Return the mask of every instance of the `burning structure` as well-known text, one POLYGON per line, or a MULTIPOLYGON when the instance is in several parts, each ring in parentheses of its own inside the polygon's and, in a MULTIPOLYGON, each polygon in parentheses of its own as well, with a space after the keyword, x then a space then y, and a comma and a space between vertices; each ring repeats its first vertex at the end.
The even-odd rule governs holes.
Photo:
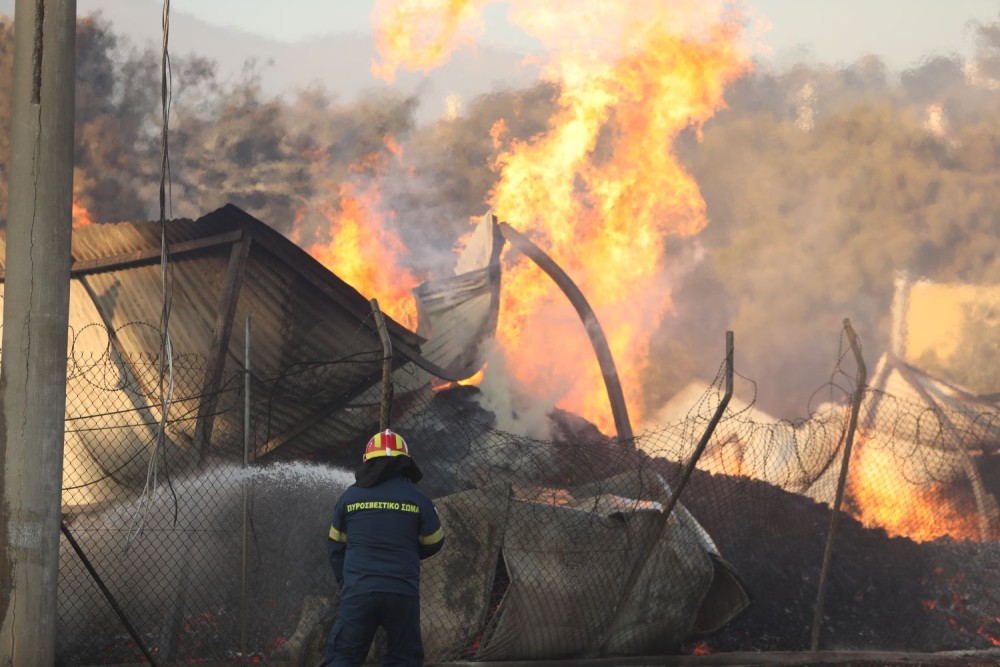
MULTIPOLYGON (((846 508, 856 521, 849 521, 833 548, 834 563, 843 558, 837 583, 840 612, 826 611, 830 618, 854 614, 858 624, 833 621, 826 633, 835 645, 858 647, 885 646, 939 651, 951 642, 943 637, 956 631, 980 648, 1000 645, 996 616, 997 600, 982 579, 997 572, 996 451, 1000 413, 994 394, 977 379, 982 367, 960 361, 989 357, 984 329, 989 329, 992 287, 911 283, 902 276, 897 284, 890 351, 879 359, 869 383, 860 388, 856 448, 848 464, 846 508), (896 623, 922 628, 923 638, 892 630, 878 615, 886 610, 872 596, 892 605, 896 623), (930 328, 917 324, 928 316, 935 321, 930 328), (910 326, 920 334, 908 340, 910 326)), ((832 504, 843 456, 849 400, 823 403, 808 419, 792 422, 772 418, 748 402, 736 401, 730 419, 724 421, 699 465, 707 474, 694 483, 687 501, 749 580, 790 557, 789 549, 818 563, 825 507, 832 504), (746 479, 738 484, 761 501, 760 512, 740 528, 707 517, 714 511, 700 503, 709 486, 734 477, 746 479), (799 523, 795 528, 778 518, 788 512, 799 523), (760 541, 773 539, 783 543, 770 548, 760 541), (756 560, 763 553, 770 553, 767 563, 756 560)), ((774 633, 776 617, 799 629, 793 645, 806 646, 802 582, 778 577, 784 581, 771 588, 777 598, 760 598, 748 617, 736 623, 713 647, 725 650, 739 646, 741 639, 774 633)), ((676 396, 657 416, 664 423, 686 424, 713 397, 704 384, 695 384, 676 396)), ((663 456, 685 462, 693 449, 690 445, 663 456)), ((788 635, 773 644, 764 639, 761 646, 788 646, 788 635)))
MULTIPOLYGON (((154 316, 159 295, 157 228, 144 222, 81 229, 75 241, 72 355, 68 403, 64 506, 67 525, 147 646, 163 659, 215 656, 238 650, 293 662, 315 649, 336 599, 322 548, 327 506, 351 478, 346 474, 378 420, 381 356, 365 299, 265 225, 231 206, 194 221, 175 221, 169 228, 175 284, 173 311, 182 340, 197 351, 172 356, 172 387, 162 448, 156 450, 160 392, 157 327, 137 322, 154 316), (244 384, 248 332, 237 324, 250 317, 249 392, 244 384), (150 466, 158 465, 159 483, 150 486, 150 466), (240 464, 246 445, 252 466, 240 464), (240 647, 243 632, 255 639, 240 647)), ((424 613, 428 649, 440 660, 558 657, 679 651, 698 638, 702 651, 804 649, 828 509, 809 498, 810 490, 750 478, 749 463, 783 461, 784 432, 754 413, 753 404, 731 404, 708 446, 712 471, 696 471, 674 513, 664 518, 662 508, 720 396, 709 386, 684 416, 644 430, 632 444, 603 436, 595 426, 566 411, 552 413, 552 438, 545 441, 503 432, 477 387, 457 384, 478 366, 478 345, 496 314, 497 230, 488 218, 460 263, 466 273, 421 288, 423 328, 453 338, 445 346, 393 324, 394 427, 408 434, 449 527, 451 553, 427 568, 424 613), (751 444, 736 459, 728 455, 738 443, 751 444), (448 326, 450 316, 482 326, 448 326)), ((1000 640, 990 620, 997 606, 985 581, 996 573, 997 555, 988 542, 916 542, 848 521, 837 544, 824 632, 832 644, 848 648, 934 650, 987 647, 1000 640)), ((60 622, 62 650, 84 662, 127 660, 132 642, 69 548, 63 556, 60 622)), ((790 427, 808 434, 830 468, 841 450, 843 420, 822 415, 790 427)), ((908 415, 906 407, 882 390, 878 415, 908 415)))
MULTIPOLYGON (((982 312, 991 308, 993 288, 933 284, 925 280, 912 284, 904 277, 899 277, 894 307, 891 346, 877 363, 859 411, 859 443, 847 493, 855 516, 867 525, 884 528, 892 534, 927 541, 941 536, 994 542, 999 534, 994 463, 1000 436, 996 395, 982 373, 982 365, 960 360, 988 358, 991 322, 982 312)), ((827 402, 808 419, 797 422, 778 420, 739 400, 737 410, 747 415, 747 421, 767 426, 747 436, 737 424, 723 425, 715 446, 698 464, 707 471, 750 476, 827 504, 832 504, 847 411, 846 402, 827 402)), ((706 384, 696 382, 673 398, 656 416, 662 422, 680 421, 706 394, 706 384)))
MULTIPOLYGON (((313 459, 352 468, 361 441, 377 426, 382 358, 366 300, 286 239, 231 205, 195 221, 172 221, 167 227, 170 263, 162 267, 157 224, 135 223, 87 226, 74 235, 71 301, 71 339, 63 504, 66 528, 113 597, 105 602, 66 544, 61 591, 62 655, 93 662, 106 648, 118 657, 122 627, 109 618, 112 608, 143 630, 131 640, 151 646, 164 660, 235 650, 236 626, 273 642, 299 625, 303 599, 317 577, 332 588, 322 550, 326 505, 346 483, 341 472, 310 470, 292 462, 313 459), (164 269, 172 276, 171 341, 165 346, 155 321, 164 269), (288 519, 305 507, 312 508, 289 535, 288 519), (243 569, 229 567, 241 545, 246 557, 243 569), (278 573, 301 568, 296 582, 278 573), (253 539, 233 526, 253 525, 253 539), (253 468, 238 466, 240 452, 253 468)), ((421 330, 434 332, 428 339, 390 322, 396 395, 393 423, 419 444, 428 489, 437 496, 451 536, 451 552, 428 568, 423 599, 428 650, 442 659, 555 657, 675 651, 692 632, 712 632, 732 622, 750 603, 742 583, 696 518, 679 505, 669 517, 662 512, 671 487, 626 441, 612 442, 577 418, 557 418, 567 431, 550 446, 505 437, 493 429, 490 415, 453 384, 472 375, 483 362, 477 349, 497 322, 499 231, 490 215, 479 226, 458 264, 462 274, 418 289, 421 330), (592 449, 573 441, 599 438, 592 449), (592 551, 595 534, 608 548, 592 551), (621 590, 628 576, 638 583, 621 590)))
MULTIPOLYGON (((714 629, 702 650, 803 649, 836 464, 842 449, 845 408, 837 401, 802 423, 784 423, 753 411, 753 402, 729 410, 684 498, 693 521, 682 512, 656 535, 656 507, 690 455, 718 395, 712 384, 698 387, 682 411, 649 420, 633 451, 600 434, 612 430, 598 368, 581 366, 582 352, 565 338, 551 345, 555 321, 577 319, 556 309, 561 297, 527 265, 507 264, 505 293, 496 294, 492 261, 478 275, 425 289, 417 334, 392 323, 398 423, 423 443, 443 443, 426 453, 429 485, 456 503, 451 522, 460 526, 469 497, 505 511, 465 529, 485 529, 490 539, 463 543, 480 557, 467 589, 474 614, 443 614, 433 638, 442 658, 583 654, 660 650, 714 629), (479 320, 499 302, 504 314, 495 364, 505 362, 522 386, 551 388, 554 396, 506 407, 491 394, 450 382, 429 393, 428 378, 460 380, 481 357, 471 344, 492 327, 448 327, 448 311, 479 320), (646 583, 647 567, 685 572, 680 605, 664 604, 663 589, 650 588, 665 628, 643 624, 625 588, 614 585, 626 569, 646 583), (522 416, 538 404, 547 430, 513 435, 501 420, 522 416), (628 544, 598 556, 575 546, 596 533, 628 544), (565 527, 557 539, 506 522, 515 515, 565 527), (546 364, 518 363, 528 349, 547 351, 546 364), (618 634, 620 618, 635 623, 637 638, 618 634), (757 598, 745 615, 746 592, 734 569, 757 598), (722 599, 722 613, 707 614, 705 601, 722 599), (595 637, 585 631, 599 625, 609 633, 595 637)), ((68 446, 68 523, 90 552, 107 556, 97 570, 116 585, 145 641, 167 658, 251 651, 269 657, 300 622, 302 591, 318 589, 313 573, 326 572, 306 527, 287 519, 303 507, 322 507, 329 491, 350 480, 329 468, 299 464, 304 459, 347 465, 375 421, 379 358, 364 298, 341 281, 362 285, 337 265, 333 276, 259 224, 225 208, 198 221, 171 225, 179 333, 168 375, 159 315, 155 232, 127 223, 81 235, 73 286, 76 322, 68 446), (236 465, 247 432, 255 462, 276 464, 247 472, 236 465), (250 354, 239 327, 249 314, 256 324, 250 354), (249 392, 240 374, 244 355, 253 361, 249 392), (239 646, 242 629, 267 645, 239 646), (242 545, 251 568, 232 566, 242 545), (242 517, 252 517, 252 530, 237 530, 242 517)), ((505 118, 490 127, 497 179, 488 204, 553 250, 603 312, 614 314, 609 343, 626 356, 622 393, 641 409, 639 373, 648 361, 649 333, 673 307, 664 258, 665 238, 690 237, 707 225, 705 202, 672 151, 675 138, 700 134, 708 118, 723 105, 722 90, 750 66, 738 46, 739 24, 653 2, 604 3, 588 26, 561 20, 554 27, 544 5, 524 2, 513 14, 536 35, 560 47, 543 72, 555 90, 553 119, 530 141, 511 134, 505 118)), ((996 553, 979 524, 975 542, 911 540, 876 528, 856 492, 851 510, 866 523, 847 522, 838 543, 824 641, 839 647, 932 650, 989 646, 997 642, 996 553)), ((884 470, 966 472, 980 517, 989 515, 988 479, 977 492, 963 455, 991 454, 989 435, 966 448, 965 432, 992 419, 989 405, 971 419, 968 398, 935 381, 912 382, 881 373, 865 401, 877 429, 862 419, 863 452, 875 452, 879 432, 893 434, 882 466, 854 466, 853 491, 867 486, 861 471, 878 470, 873 487, 902 496, 884 470), (940 411, 928 406, 923 393, 959 396, 961 418, 935 427, 958 438, 946 448, 924 428, 940 411), (897 400, 893 393, 904 384, 917 392, 915 401, 897 400)), ((65 645, 99 652, 128 644, 113 621, 66 624, 65 645)), ((292 236, 315 256, 353 246, 358 225, 314 231, 303 225, 292 236)), ((352 184, 340 184, 338 207, 295 212, 344 222, 365 210, 352 184)), ((63 593, 69 610, 101 607, 88 579, 68 577, 63 593)), ((383 72, 419 54, 402 25, 383 72)), ((816 135, 824 126, 811 91, 800 128, 816 135)), ((464 13, 428 51, 440 57, 464 13)), ((455 588, 451 575, 427 573, 429 581, 455 588)), ((385 136, 388 153, 400 148, 385 136)))

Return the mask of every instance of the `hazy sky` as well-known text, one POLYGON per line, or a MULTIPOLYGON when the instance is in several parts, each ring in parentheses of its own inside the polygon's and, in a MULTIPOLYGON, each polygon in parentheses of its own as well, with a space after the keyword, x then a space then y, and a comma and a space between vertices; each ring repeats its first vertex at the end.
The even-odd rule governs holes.
MULTIPOLYGON (((893 68, 907 68, 928 55, 954 52, 970 53, 973 48, 969 24, 973 20, 988 22, 1000 18, 1000 0, 744 0, 743 6, 754 19, 765 19, 771 28, 759 39, 777 61, 805 59, 833 63, 850 62, 867 53, 877 53, 893 68)), ((363 32, 369 29, 372 0, 171 0, 172 7, 210 23, 225 25, 287 41, 334 32, 363 32)), ((508 47, 527 50, 532 47, 532 41, 506 22, 506 2, 493 2, 487 11, 487 35, 508 47)))
MULTIPOLYGON (((845 65, 871 52, 881 57, 891 70, 902 70, 917 65, 928 56, 954 53, 969 56, 974 50, 972 22, 990 23, 1000 19, 1000 0, 732 0, 749 16, 747 35, 753 35, 755 57, 782 65, 801 61, 845 65), (769 26, 763 33, 753 28, 759 25, 769 26)), ((233 28, 253 35, 291 44, 307 38, 340 33, 369 34, 374 0, 171 0, 172 11, 193 17, 210 25, 233 28)), ((133 17, 125 29, 126 34, 151 39, 159 34, 158 18, 148 16, 162 8, 163 0, 76 0, 80 16, 102 9, 109 18, 133 17), (137 27, 149 28, 137 34, 137 27), (134 23, 141 16, 141 27, 134 23)), ((479 40, 481 45, 493 42, 511 51, 525 53, 537 48, 534 40, 506 21, 509 3, 495 0, 486 9, 486 34, 479 40)), ((13 14, 14 0, 0 0, 0 13, 13 14)), ((226 60, 226 54, 204 49, 221 62, 226 60)), ((241 64, 247 55, 238 50, 234 56, 241 64)), ((668 2, 672 0, 647 0, 651 2, 668 2)))
MULTIPOLYGON (((371 63, 379 59, 371 39, 371 14, 376 0, 170 0, 174 18, 170 35, 171 54, 180 57, 196 54, 214 61, 221 81, 234 82, 244 77, 246 62, 256 63, 264 94, 281 97, 318 84, 346 102, 386 85, 372 76, 371 63), (322 39, 339 35, 342 39, 322 39)), ((798 63, 848 66, 869 53, 881 57, 889 70, 899 72, 918 65, 929 56, 955 54, 967 57, 975 53, 974 22, 991 23, 1000 20, 1000 0, 734 0, 747 16, 747 36, 759 66, 786 66, 798 63)), ((538 78, 537 66, 523 56, 540 45, 507 20, 510 3, 495 0, 486 5, 484 35, 477 40, 478 47, 430 72, 401 72, 391 86, 421 98, 417 122, 431 122, 439 118, 451 100, 467 101, 492 90, 525 87, 538 78)), ((157 48, 161 41, 160 15, 164 0, 76 0, 79 16, 101 12, 120 35, 134 43, 157 48)), ((14 13, 14 0, 0 0, 0 13, 14 13)), ((645 0, 666 3, 677 0, 645 0)))

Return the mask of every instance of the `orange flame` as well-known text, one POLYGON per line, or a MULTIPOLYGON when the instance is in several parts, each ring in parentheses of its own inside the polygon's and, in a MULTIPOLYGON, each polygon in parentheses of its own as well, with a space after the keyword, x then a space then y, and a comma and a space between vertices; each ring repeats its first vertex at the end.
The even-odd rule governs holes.
MULTIPOLYGON (((508 140, 502 120, 490 133, 497 146, 507 145, 495 162, 499 177, 489 201, 498 217, 534 238, 579 285, 596 312, 610 344, 633 418, 638 420, 639 375, 648 364, 649 339, 672 306, 663 247, 670 237, 695 235, 707 224, 705 205, 695 181, 679 164, 671 144, 686 129, 699 133, 703 125, 723 104, 724 87, 749 69, 749 59, 740 41, 740 21, 723 13, 721 3, 688 0, 658 4, 641 0, 516 0, 510 3, 509 18, 548 47, 550 59, 542 76, 560 86, 558 109, 546 132, 530 141, 508 140)), ((505 273, 498 341, 518 361, 506 364, 522 387, 542 387, 564 408, 588 417, 605 430, 613 427, 603 380, 583 327, 555 286, 530 265, 522 263, 505 273)), ((411 0, 384 17, 384 35, 403 33, 409 37, 379 42, 386 70, 401 63, 424 68, 447 57, 444 48, 457 48, 460 29, 475 23, 469 13, 482 8, 486 1, 411 0), (409 59, 407 52, 423 25, 405 25, 415 8, 439 17, 440 31, 409 59)))
POLYGON ((79 198, 78 194, 74 193, 72 201, 72 227, 77 228, 90 225, 94 222, 88 210, 84 207, 79 198))
POLYGON ((393 137, 385 136, 379 149, 360 156, 344 170, 336 171, 324 161, 324 152, 315 150, 304 150, 301 154, 318 180, 326 182, 330 196, 320 201, 312 201, 295 212, 289 237, 336 275, 366 296, 378 299, 380 310, 396 321, 413 329, 416 322, 416 307, 411 291, 419 282, 410 270, 400 260, 409 253, 392 227, 393 215, 382 207, 380 191, 386 160, 401 156, 401 148, 393 137))
MULTIPOLYGON (((506 140, 503 122, 490 132, 498 145, 508 144, 495 163, 500 176, 489 201, 499 218, 534 237, 578 284, 596 312, 607 336, 634 419, 640 374, 648 362, 649 340, 672 305, 664 264, 664 242, 671 236, 695 235, 707 224, 705 205, 695 182, 678 163, 671 144, 684 130, 699 129, 723 104, 724 87, 750 68, 739 39, 740 23, 709 2, 654 3, 642 1, 521 0, 510 3, 510 19, 542 41, 553 56, 542 75, 560 86, 559 109, 545 133, 529 141, 506 140)), ((554 285, 540 276, 537 269, 522 262, 505 275, 498 336, 502 349, 516 351, 517 363, 507 364, 522 386, 547 392, 559 406, 586 416, 606 430, 613 426, 603 379, 582 326, 554 285)), ((418 68, 443 61, 443 46, 455 47, 458 28, 473 24, 469 13, 486 2, 402 2, 385 23, 410 38, 380 43, 386 69, 404 61, 418 68), (439 34, 409 60, 406 53, 420 27, 405 25, 416 5, 426 12, 441 11, 439 34)))
POLYGON ((960 507, 953 491, 938 483, 918 487, 904 476, 896 457, 891 451, 867 443, 861 440, 851 463, 850 476, 850 489, 855 517, 866 526, 883 528, 890 536, 903 536, 918 542, 924 542, 947 536, 957 539, 980 540, 980 535, 975 512, 960 507))
POLYGON ((470 377, 456 382, 448 382, 432 387, 432 391, 441 391, 441 390, 454 388, 458 386, 477 386, 482 382, 488 364, 484 364, 482 368, 470 377))
POLYGON ((691 644, 691 655, 707 655, 713 653, 712 647, 705 641, 697 641, 691 644))
MULTIPOLYGON (((502 173, 492 198, 496 215, 535 237, 576 281, 598 315, 614 357, 633 419, 641 419, 636 406, 641 372, 648 364, 649 340, 672 305, 664 270, 664 243, 668 237, 694 235, 706 225, 705 204, 694 181, 679 164, 670 147, 682 130, 699 127, 723 105, 724 86, 748 67, 737 49, 738 26, 727 21, 712 26, 704 40, 685 39, 672 32, 670 17, 651 14, 651 10, 672 11, 658 3, 625 3, 602 3, 600 15, 580 27, 589 32, 583 43, 605 39, 604 28, 620 24, 627 43, 609 45, 612 51, 624 51, 611 63, 594 61, 590 53, 568 52, 556 65, 562 88, 559 109, 545 134, 529 143, 515 141, 496 161, 502 173)), ((499 338, 505 350, 543 349, 546 364, 511 364, 523 384, 560 388, 560 406, 588 417, 605 430, 613 424, 600 371, 595 360, 581 368, 580 359, 595 359, 579 322, 574 323, 566 307, 554 310, 565 299, 532 267, 522 264, 506 275, 499 338), (559 336, 559 345, 551 345, 552 323, 538 316, 544 312, 554 313, 572 335, 559 336)), ((541 12, 542 23, 553 17, 541 12)))
MULTIPOLYGON (((380 215, 378 190, 370 189, 355 192, 355 186, 343 182, 339 188, 339 211, 333 206, 323 206, 320 211, 329 223, 328 236, 330 240, 306 245, 305 250, 338 276, 366 296, 378 298, 380 310, 401 324, 414 328, 416 321, 416 309, 411 290, 419 283, 410 270, 400 265, 399 259, 408 253, 401 241, 386 225, 386 219, 380 215)), ((295 219, 301 221, 301 212, 295 219)))
POLYGON ((452 51, 461 44, 471 44, 474 36, 482 32, 483 22, 477 11, 483 0, 378 0, 373 11, 376 45, 383 59, 383 63, 373 63, 371 69, 376 77, 391 82, 398 68, 427 71, 446 62, 452 51))

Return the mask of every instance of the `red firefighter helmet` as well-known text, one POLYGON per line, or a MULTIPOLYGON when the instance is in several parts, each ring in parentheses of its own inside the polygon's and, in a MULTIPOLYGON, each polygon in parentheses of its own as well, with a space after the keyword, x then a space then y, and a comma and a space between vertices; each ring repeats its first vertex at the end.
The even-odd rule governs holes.
POLYGON ((367 461, 374 458, 385 456, 409 456, 408 447, 403 437, 389 429, 387 429, 374 435, 367 443, 363 457, 363 461, 367 461))

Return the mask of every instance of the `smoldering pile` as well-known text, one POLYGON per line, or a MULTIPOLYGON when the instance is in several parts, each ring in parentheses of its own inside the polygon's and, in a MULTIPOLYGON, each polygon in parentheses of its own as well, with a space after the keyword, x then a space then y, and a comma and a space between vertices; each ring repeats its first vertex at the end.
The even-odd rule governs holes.
MULTIPOLYGON (((866 528, 848 515, 838 516, 821 630, 821 648, 845 650, 902 650, 918 652, 991 648, 1000 643, 1000 626, 997 621, 1000 599, 993 582, 1000 571, 1000 545, 942 538, 925 544, 887 535, 884 530, 866 528)), ((681 499, 707 530, 746 582, 755 600, 746 614, 725 630, 704 640, 715 651, 808 650, 811 628, 830 517, 829 507, 763 482, 695 471, 681 499)), ((677 478, 677 465, 660 462, 659 466, 669 478, 677 478)))
MULTIPOLYGON (((993 583, 1000 572, 1000 547, 994 542, 958 541, 947 537, 923 543, 900 537, 890 537, 884 530, 867 528, 845 513, 838 516, 821 629, 821 648, 844 650, 901 650, 919 652, 992 648, 1000 643, 1000 597, 993 583)), ((754 601, 743 615, 726 628, 708 637, 691 637, 714 651, 808 650, 820 574, 831 514, 828 506, 770 484, 743 477, 709 473, 696 469, 679 499, 704 528, 744 582, 754 601)), ((617 443, 602 436, 593 425, 575 415, 558 411, 552 414, 553 435, 551 465, 534 481, 551 485, 581 483, 630 468, 653 466, 671 485, 681 477, 681 465, 635 451, 624 453, 617 443)), ((474 387, 441 392, 433 399, 443 420, 451 411, 487 428, 491 415, 476 408, 474 387)), ((451 464, 428 461, 429 478, 461 480, 463 470, 477 465, 471 451, 451 464)), ((539 442, 520 448, 522 454, 540 448, 539 442)), ((488 474, 485 466, 480 465, 480 476, 488 474)))
MULTIPOLYGON (((992 543, 959 542, 944 539, 922 544, 866 528, 844 514, 839 519, 825 604, 821 647, 826 649, 932 651, 991 648, 1000 638, 997 620, 1000 598, 993 584, 1000 569, 1000 550, 992 543)), ((694 517, 749 591, 753 604, 729 625, 706 636, 690 635, 687 640, 713 652, 807 650, 830 512, 826 506, 761 481, 695 470, 681 497, 682 506, 694 517)), ((671 487, 680 477, 680 465, 620 446, 578 416, 558 411, 551 414, 551 440, 538 441, 491 430, 493 416, 478 405, 476 387, 458 387, 437 392, 423 409, 407 415, 394 427, 407 434, 426 479, 420 485, 437 498, 516 479, 517 485, 546 490, 555 501, 564 502, 566 490, 631 471, 656 471, 671 487)), ((227 468, 175 484, 174 491, 182 498, 180 531, 186 535, 211 535, 210 542, 192 549, 188 589, 176 583, 178 554, 165 542, 172 531, 173 500, 167 488, 157 500, 161 525, 151 528, 127 557, 102 565, 106 575, 124 568, 129 575, 114 584, 134 622, 151 643, 161 647, 170 624, 162 609, 145 609, 139 592, 154 586, 188 595, 182 615, 187 626, 177 655, 188 657, 222 655, 238 644, 239 574, 239 522, 243 473, 227 468), (233 558, 213 558, 215 552, 232 554, 233 558)), ((267 656, 295 631, 309 596, 335 597, 336 589, 325 560, 323 538, 333 501, 352 476, 346 471, 358 454, 354 443, 330 451, 338 466, 280 462, 252 473, 249 624, 253 653, 267 656)), ((108 644, 123 656, 131 650, 119 624, 95 611, 92 625, 60 636, 60 654, 104 660, 108 644)), ((112 553, 98 541, 122 538, 114 532, 86 531, 79 521, 72 526, 88 553, 112 553)), ((95 610, 104 604, 94 592, 66 577, 63 583, 77 599, 88 598, 95 610)), ((102 522, 116 525, 115 514, 104 513, 102 522)))

